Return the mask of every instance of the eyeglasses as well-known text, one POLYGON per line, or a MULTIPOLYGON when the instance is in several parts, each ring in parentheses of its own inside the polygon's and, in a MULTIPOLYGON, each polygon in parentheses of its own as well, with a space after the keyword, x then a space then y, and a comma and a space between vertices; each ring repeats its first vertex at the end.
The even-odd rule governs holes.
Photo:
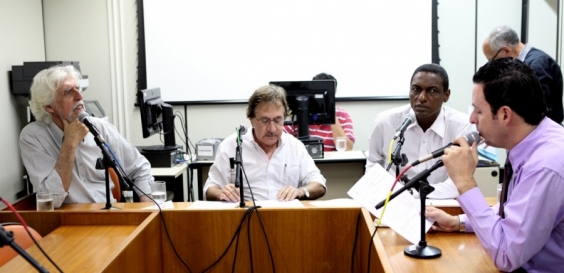
POLYGON ((493 57, 494 58, 492 58, 489 60, 490 62, 494 60, 495 60, 498 55, 503 49, 503 47, 501 47, 493 57))
POLYGON ((279 117, 272 119, 264 117, 262 118, 254 118, 259 121, 265 126, 268 126, 272 121, 277 126, 282 126, 284 122, 284 119, 281 117, 279 117))

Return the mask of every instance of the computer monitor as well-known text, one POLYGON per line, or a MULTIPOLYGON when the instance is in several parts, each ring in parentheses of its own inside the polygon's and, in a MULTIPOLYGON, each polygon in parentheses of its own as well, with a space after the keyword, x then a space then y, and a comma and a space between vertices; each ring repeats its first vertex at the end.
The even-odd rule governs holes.
POLYGON ((164 135, 164 145, 146 146, 141 149, 145 151, 149 152, 154 151, 172 151, 178 148, 175 141, 174 118, 173 107, 162 100, 160 88, 152 88, 138 91, 137 96, 138 104, 140 108, 140 112, 143 135, 144 139, 160 132, 164 135))
POLYGON ((309 125, 335 124, 335 102, 336 80, 310 80, 308 81, 288 81, 270 82, 270 83, 284 88, 286 92, 288 105, 291 111, 291 120, 285 122, 285 124, 298 124, 298 138, 302 140, 309 139, 309 125))

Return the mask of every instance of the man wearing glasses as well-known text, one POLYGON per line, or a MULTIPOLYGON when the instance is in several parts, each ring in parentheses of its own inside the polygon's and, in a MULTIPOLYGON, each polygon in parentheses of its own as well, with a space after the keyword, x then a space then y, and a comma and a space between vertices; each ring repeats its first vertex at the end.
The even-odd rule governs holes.
MULTIPOLYGON (((289 112, 284 89, 274 85, 267 85, 256 90, 248 101, 247 115, 252 125, 252 130, 241 136, 242 157, 244 173, 243 177, 244 189, 244 200, 269 200, 290 201, 294 199, 310 200, 320 198, 326 193, 325 179, 322 175, 302 143, 290 135, 283 132, 283 125, 285 118, 289 116, 289 112)), ((237 134, 233 134, 225 139, 219 146, 215 160, 209 171, 209 176, 203 189, 207 200, 239 202, 239 189, 234 186, 233 175, 234 171, 230 163, 230 158, 235 158, 235 154, 237 142, 237 134)))
POLYGON ((490 61, 505 57, 512 57, 522 61, 533 69, 542 87, 548 111, 548 117, 561 125, 564 118, 564 113, 562 100, 563 92, 563 82, 561 70, 556 61, 543 51, 532 47, 528 44, 523 44, 514 30, 506 26, 502 26, 493 30, 485 40, 483 44, 483 52, 486 58, 490 61))

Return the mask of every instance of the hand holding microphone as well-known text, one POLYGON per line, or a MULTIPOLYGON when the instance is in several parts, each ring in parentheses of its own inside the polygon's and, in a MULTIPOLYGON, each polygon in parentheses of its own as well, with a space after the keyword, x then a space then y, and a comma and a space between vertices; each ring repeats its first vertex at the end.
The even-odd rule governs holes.
MULTIPOLYGON (((479 143, 479 141, 471 141, 471 139, 467 139, 460 137, 453 141, 453 146, 444 149, 442 160, 449 176, 456 186, 460 195, 477 186, 473 178, 473 174, 478 162, 478 153, 476 147, 479 143)), ((474 133, 479 136, 475 131, 474 133)))

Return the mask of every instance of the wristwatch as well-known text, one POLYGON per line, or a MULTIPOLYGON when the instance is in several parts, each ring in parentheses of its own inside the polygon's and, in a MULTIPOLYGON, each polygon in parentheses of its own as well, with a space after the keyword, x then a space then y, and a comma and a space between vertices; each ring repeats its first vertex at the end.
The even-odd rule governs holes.
POLYGON ((463 219, 459 216, 458 215, 459 221, 459 232, 464 233, 466 232, 465 227, 465 220, 463 219))
POLYGON ((305 198, 303 199, 309 199, 310 195, 310 194, 307 188, 305 187, 301 187, 301 188, 304 192, 304 196, 305 198))

